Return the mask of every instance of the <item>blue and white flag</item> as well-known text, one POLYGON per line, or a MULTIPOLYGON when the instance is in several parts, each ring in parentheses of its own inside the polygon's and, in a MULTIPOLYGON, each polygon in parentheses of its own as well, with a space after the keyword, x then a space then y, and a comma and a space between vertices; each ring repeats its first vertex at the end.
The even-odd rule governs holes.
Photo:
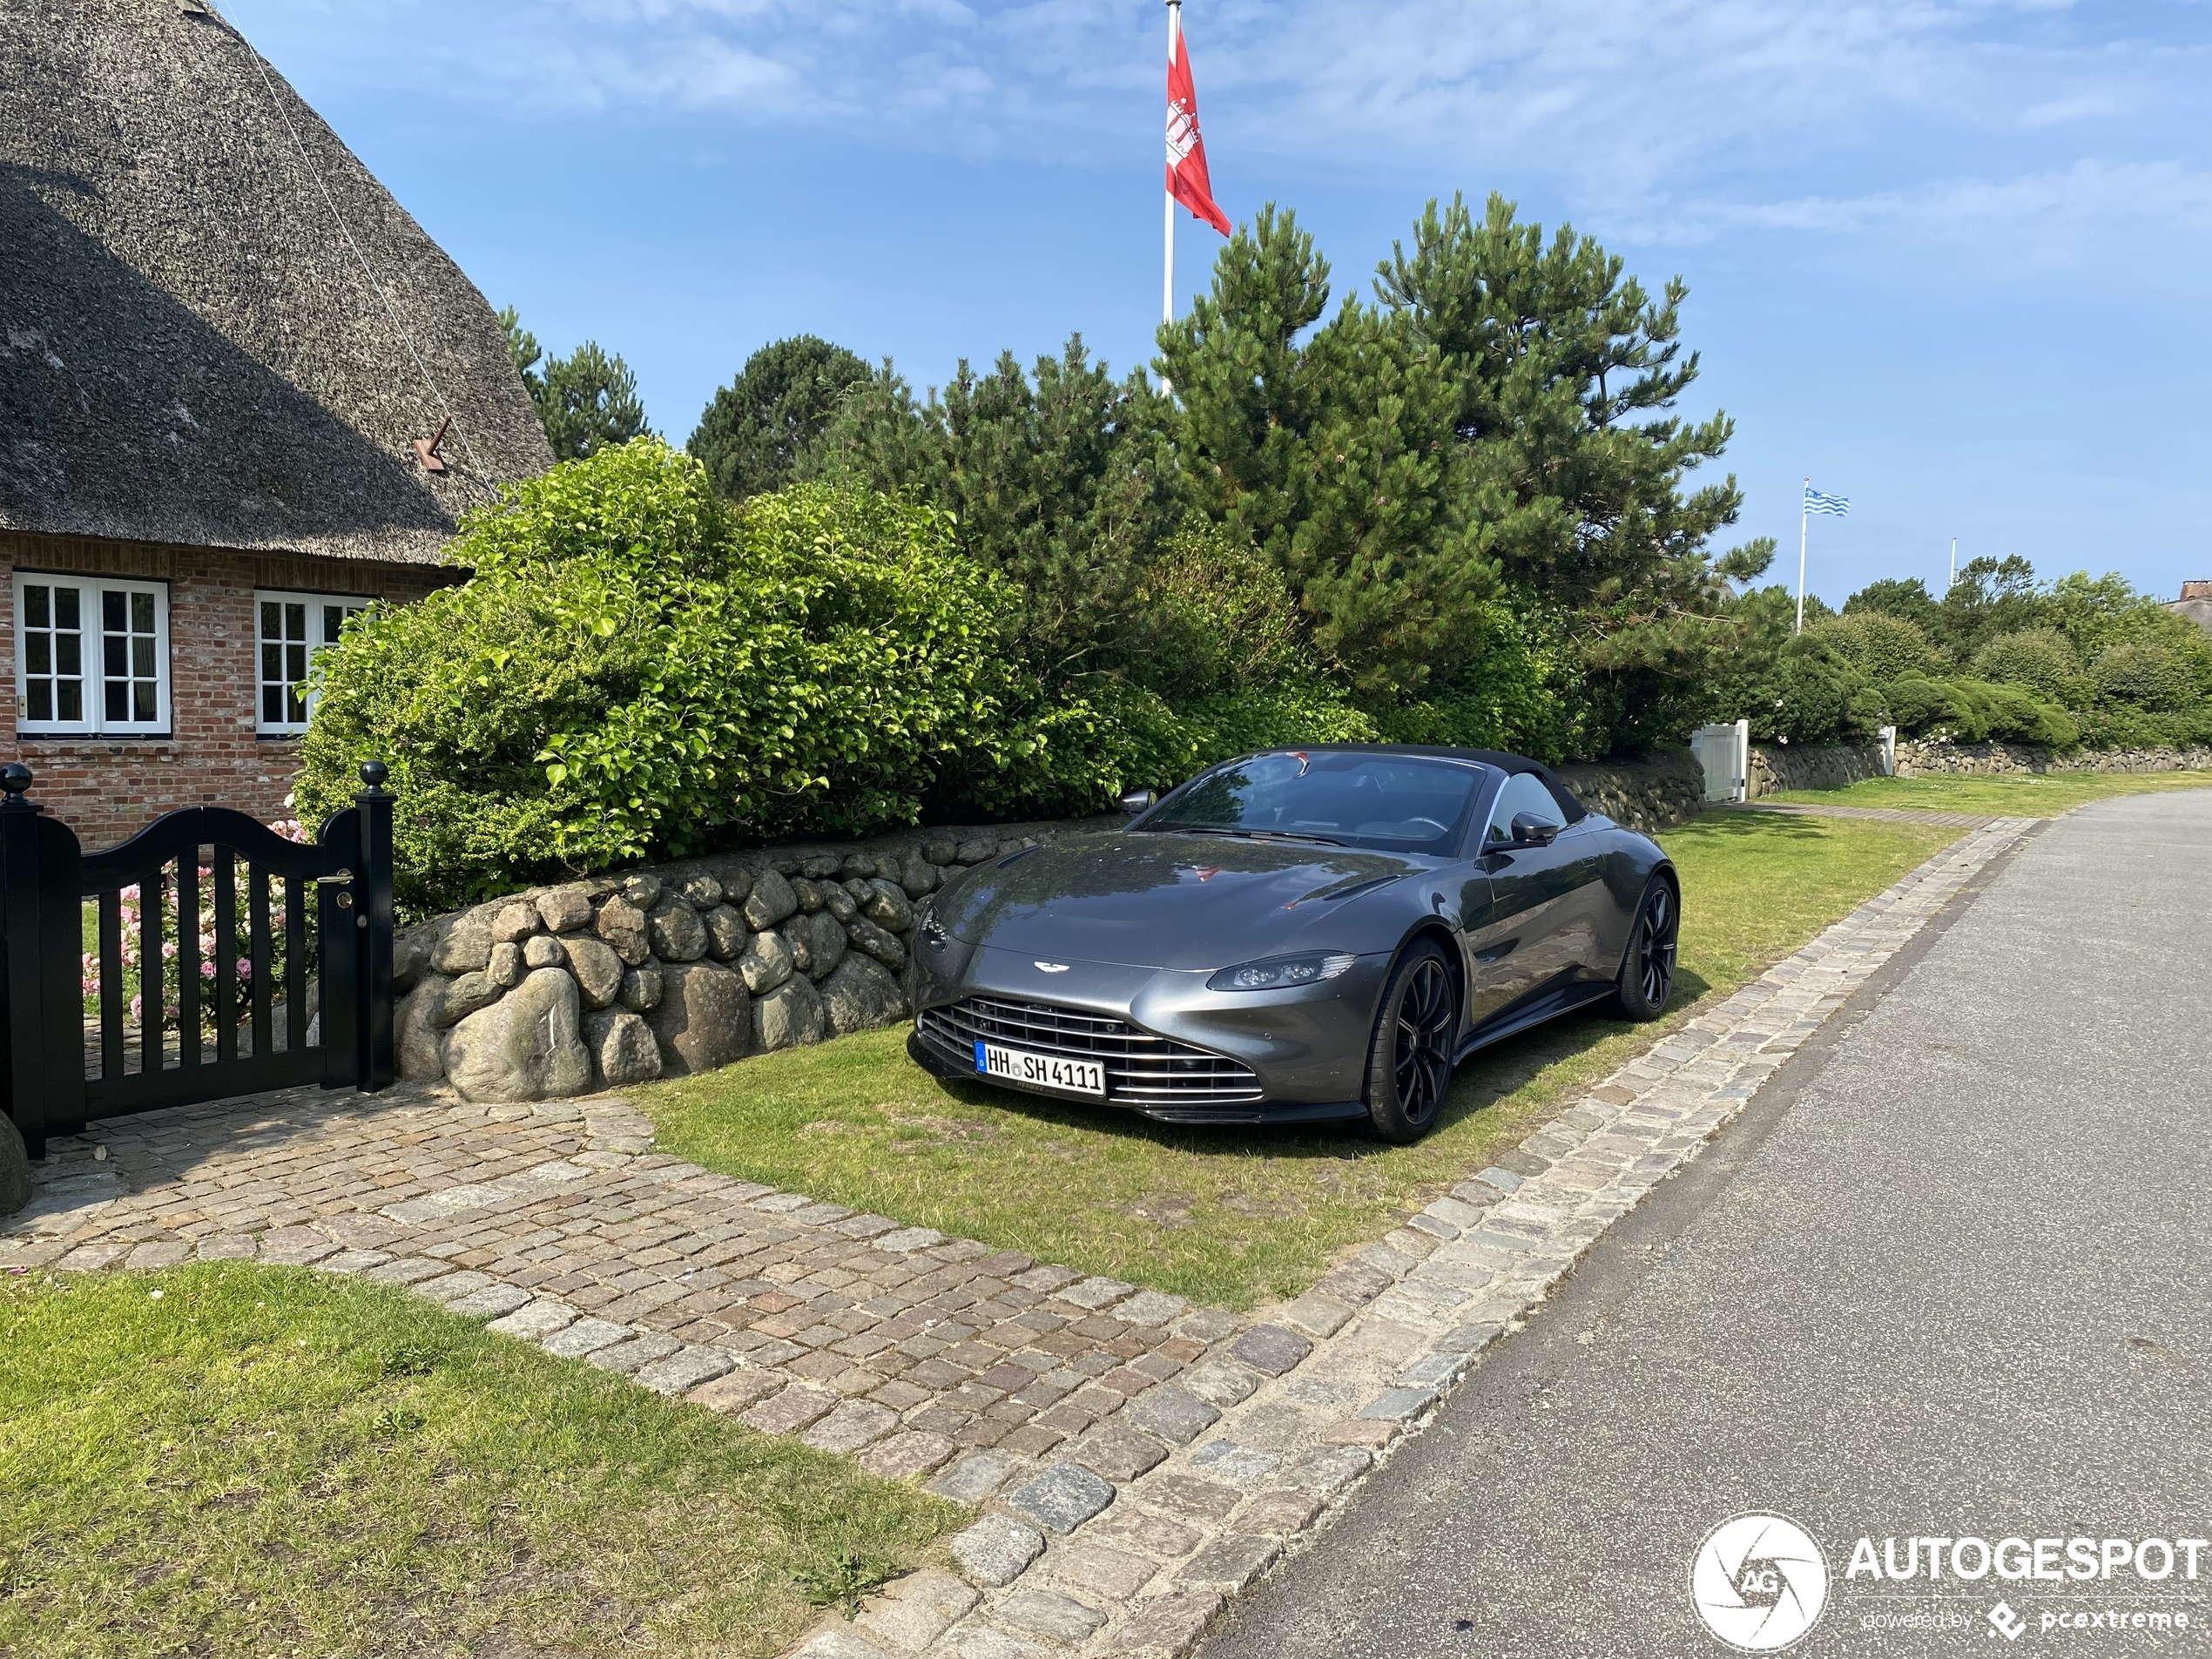
POLYGON ((1804 487, 1803 511, 1806 514, 1824 514, 1840 516, 1848 516, 1849 502, 1846 497, 1824 494, 1815 489, 1807 482, 1804 487))

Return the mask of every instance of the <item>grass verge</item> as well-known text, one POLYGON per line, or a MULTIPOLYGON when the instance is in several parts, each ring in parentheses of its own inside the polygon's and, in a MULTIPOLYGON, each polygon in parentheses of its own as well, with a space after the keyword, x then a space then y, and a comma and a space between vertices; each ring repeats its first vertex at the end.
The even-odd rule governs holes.
MULTIPOLYGON (((1581 1015, 1504 1042, 1462 1065, 1438 1130, 1415 1147, 1391 1148, 1334 1130, 1177 1129, 1129 1114, 934 1080, 907 1060, 904 1026, 759 1057, 711 1074, 649 1086, 631 1096, 656 1122, 659 1148, 710 1168, 1238 1310, 1304 1290, 1345 1247, 1374 1238, 1441 1189, 1487 1163, 1583 1089, 1654 1040, 1656 1029, 1581 1015)), ((1685 885, 1681 968, 1670 1022, 1744 982, 1952 840, 1956 832, 1908 824, 1716 812, 1662 836, 1685 885)))
POLYGON ((1784 801, 2048 818, 2087 802, 2123 795, 2212 786, 2212 771, 2183 771, 2155 773, 2114 773, 2079 772, 1879 778, 1832 789, 1786 792, 1765 799, 1784 801))
POLYGON ((0 1278, 0 1652, 29 1656, 517 1655, 550 1652, 772 1655, 840 1594, 917 1562, 962 1512, 911 1487, 872 1480, 847 1461, 655 1396, 624 1379, 555 1359, 393 1288, 297 1270, 222 1263, 144 1275, 0 1278))

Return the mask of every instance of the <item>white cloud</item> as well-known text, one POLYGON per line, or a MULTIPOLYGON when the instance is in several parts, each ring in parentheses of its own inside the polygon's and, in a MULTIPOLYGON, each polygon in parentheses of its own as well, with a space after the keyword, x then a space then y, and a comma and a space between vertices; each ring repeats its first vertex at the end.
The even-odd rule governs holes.
POLYGON ((2113 162, 2089 158, 2060 169, 1998 178, 1957 177, 1931 180, 1907 189, 1846 196, 1810 196, 1766 202, 1703 202, 1617 223, 1612 228, 1630 240, 1649 245, 1706 243, 1749 229, 1839 236, 1905 231, 1917 246, 1929 242, 2001 244, 2020 256, 2044 265, 2065 265, 2111 254, 2110 239, 2155 226, 2166 238, 2195 241, 2212 235, 2212 173, 2171 162, 2113 162))
POLYGON ((2116 88, 2094 88, 2070 93, 2032 105, 2020 112, 2020 125, 2030 128, 2048 126, 2072 121, 2109 117, 2124 113, 2128 107, 2126 99, 2116 88))
MULTIPOLYGON (((2173 155, 2201 144, 2192 116, 2207 54, 2195 7, 2161 15, 2170 37, 2148 37, 2060 0, 1859 0, 1818 10, 1784 0, 1195 0, 1187 22, 1217 179, 1258 154, 1341 175, 1541 179, 1602 223, 1645 222, 1662 240, 1701 237, 1728 223, 1828 229, 1928 211, 1961 222, 2087 222, 2108 187, 2123 201, 2193 200, 2173 155), (1756 203, 1804 179, 1842 175, 1855 187, 1835 196, 1756 203), (2092 118, 2108 165, 2051 147, 2092 118)), ((232 0, 231 10, 283 67, 484 103, 526 116, 588 111, 637 121, 704 113, 718 124, 819 130, 864 143, 1049 155, 1081 164, 1146 141, 1165 42, 1161 8, 1102 0, 381 0, 371 14, 327 0, 232 0)))

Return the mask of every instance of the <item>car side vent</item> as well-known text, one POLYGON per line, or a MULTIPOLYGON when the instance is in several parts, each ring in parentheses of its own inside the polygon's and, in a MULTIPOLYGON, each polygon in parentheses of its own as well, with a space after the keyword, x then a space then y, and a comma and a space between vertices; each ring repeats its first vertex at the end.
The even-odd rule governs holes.
POLYGON ((1323 892, 1314 896, 1320 901, 1339 902, 1360 896, 1403 879, 1403 872, 1371 879, 1349 887, 1323 892))

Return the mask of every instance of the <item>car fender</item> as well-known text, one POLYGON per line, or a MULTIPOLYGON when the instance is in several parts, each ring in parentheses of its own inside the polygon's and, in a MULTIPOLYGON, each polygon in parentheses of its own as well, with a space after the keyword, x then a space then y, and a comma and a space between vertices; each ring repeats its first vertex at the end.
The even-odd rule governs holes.
POLYGON ((1622 845, 1607 858, 1604 880, 1614 902, 1608 907, 1609 927, 1602 945, 1617 976, 1630 944, 1635 921, 1645 891, 1653 877, 1664 875, 1673 889, 1679 915, 1681 887, 1678 873, 1655 840, 1635 832, 1622 831, 1622 845))
MULTIPOLYGON (((1369 937, 1380 937, 1393 962, 1420 938, 1432 938, 1444 952, 1460 1007, 1464 1014, 1469 972, 1463 955, 1468 921, 1486 915, 1490 903, 1487 877, 1460 866, 1410 876, 1371 898, 1389 902, 1377 905, 1373 914, 1362 920, 1362 931, 1369 937)), ((1362 945, 1362 952, 1374 948, 1362 945)))

